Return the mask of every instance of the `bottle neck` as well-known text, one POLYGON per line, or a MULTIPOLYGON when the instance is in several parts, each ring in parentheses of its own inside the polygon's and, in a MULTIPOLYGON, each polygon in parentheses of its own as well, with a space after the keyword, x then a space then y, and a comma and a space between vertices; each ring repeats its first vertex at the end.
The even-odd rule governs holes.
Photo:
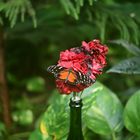
POLYGON ((71 98, 70 102, 69 106, 70 104, 70 126, 69 135, 67 140, 84 140, 83 137, 82 131, 81 116, 82 101, 81 99, 77 100, 73 100, 75 99, 71 98))

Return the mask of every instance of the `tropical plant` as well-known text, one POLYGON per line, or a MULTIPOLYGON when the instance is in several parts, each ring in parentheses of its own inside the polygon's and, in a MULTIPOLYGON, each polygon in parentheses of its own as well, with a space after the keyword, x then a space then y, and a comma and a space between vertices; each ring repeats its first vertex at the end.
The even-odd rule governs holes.
POLYGON ((99 82, 84 91, 83 96, 84 103, 83 112, 83 129, 84 135, 87 140, 95 139, 102 140, 108 139, 127 140, 139 140, 139 104, 140 62, 140 51, 139 47, 140 37, 139 33, 140 17, 140 2, 137 0, 132 1, 128 0, 124 1, 108 0, 52 0, 45 1, 39 0, 35 1, 31 0, 0 0, 0 86, 0 92, 1 102, 0 113, 6 123, 0 122, 0 139, 18 140, 19 139, 31 139, 35 140, 52 139, 56 138, 61 140, 66 138, 68 131, 68 115, 65 110, 69 111, 68 104, 69 96, 60 96, 54 89, 54 79, 50 78, 49 74, 45 72, 46 67, 52 64, 55 64, 61 50, 67 49, 71 47, 79 46, 82 40, 91 40, 95 38, 98 38, 109 46, 108 64, 106 68, 107 73, 99 77, 99 82), (13 121, 13 129, 8 132, 4 125, 10 126, 11 122, 11 117, 13 121), (32 133, 34 129, 34 122, 37 122, 36 130, 32 133))

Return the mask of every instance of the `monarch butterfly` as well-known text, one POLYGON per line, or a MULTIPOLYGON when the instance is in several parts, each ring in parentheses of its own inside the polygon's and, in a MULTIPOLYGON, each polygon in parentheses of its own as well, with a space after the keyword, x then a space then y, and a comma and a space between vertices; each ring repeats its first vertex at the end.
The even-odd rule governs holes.
POLYGON ((94 80, 93 80, 88 76, 78 71, 76 71, 71 68, 67 69, 69 68, 62 67, 57 65, 51 65, 53 66, 49 66, 47 69, 47 71, 53 74, 54 74, 55 78, 63 81, 66 83, 70 84, 71 85, 75 85, 80 84, 89 85, 95 82, 94 80))

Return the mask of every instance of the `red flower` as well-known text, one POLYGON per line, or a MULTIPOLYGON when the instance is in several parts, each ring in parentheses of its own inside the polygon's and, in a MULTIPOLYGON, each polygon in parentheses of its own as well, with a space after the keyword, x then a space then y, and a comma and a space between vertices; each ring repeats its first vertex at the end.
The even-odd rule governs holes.
POLYGON ((68 50, 67 50, 60 53, 60 58, 58 62, 59 65, 66 68, 72 68, 76 71, 80 71, 84 73, 88 72, 87 71, 87 67, 85 63, 84 62, 85 58, 87 57, 83 52, 79 53, 78 54, 72 51, 70 50, 72 49, 68 50), (85 66, 82 66, 83 65, 85 66))
POLYGON ((73 86, 75 85, 66 84, 68 83, 62 82, 62 81, 57 79, 56 81, 56 85, 60 92, 60 93, 65 94, 70 94, 72 92, 79 92, 84 90, 87 86, 80 84, 73 86))
MULTIPOLYGON (((79 71, 84 74, 89 76, 91 79, 95 80, 97 75, 101 74, 102 72, 103 67, 106 65, 106 59, 105 55, 107 54, 108 50, 107 46, 101 44, 99 40, 94 40, 87 43, 84 41, 82 42, 82 46, 80 47, 72 48, 68 50, 64 51, 60 53, 60 58, 58 62, 58 65, 69 69, 70 68, 71 68, 76 71, 79 71)), ((56 85, 60 92, 65 94, 69 94, 72 92, 78 92, 82 91, 90 85, 79 84, 75 85, 71 85, 62 81, 57 79, 56 81, 56 85)))
POLYGON ((107 46, 101 44, 100 41, 95 39, 96 40, 91 41, 87 43, 84 41, 82 43, 82 47, 89 52, 94 53, 93 55, 97 55, 98 54, 103 55, 107 54, 108 50, 107 46))

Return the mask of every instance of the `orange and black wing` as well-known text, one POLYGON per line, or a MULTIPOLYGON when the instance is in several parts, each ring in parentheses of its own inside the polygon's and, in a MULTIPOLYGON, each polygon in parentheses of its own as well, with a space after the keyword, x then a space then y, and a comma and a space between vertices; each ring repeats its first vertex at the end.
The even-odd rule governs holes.
POLYGON ((60 72, 57 76, 58 79, 65 81, 65 83, 69 83, 70 84, 75 85, 79 82, 77 80, 77 76, 76 72, 70 69, 66 69, 61 71, 60 72))
POLYGON ((48 67, 47 71, 53 74, 54 74, 54 76, 58 79, 63 80, 61 81, 66 81, 64 82, 72 85, 75 85, 80 83, 86 85, 90 85, 94 83, 95 81, 90 78, 90 77, 85 74, 84 74, 79 71, 73 71, 75 70, 65 68, 60 66, 55 65, 51 65, 53 66, 48 67))
POLYGON ((77 76, 76 72, 70 69, 65 68, 60 66, 54 65, 50 66, 49 66, 47 70, 49 72, 53 74, 54 74, 55 77, 60 80, 65 81, 65 83, 68 83, 73 85, 77 84, 77 76))

